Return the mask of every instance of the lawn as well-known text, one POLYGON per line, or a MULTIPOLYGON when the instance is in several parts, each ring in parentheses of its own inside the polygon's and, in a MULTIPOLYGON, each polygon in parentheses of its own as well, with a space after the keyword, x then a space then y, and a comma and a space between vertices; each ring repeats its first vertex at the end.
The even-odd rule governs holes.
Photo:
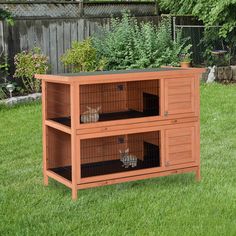
POLYGON ((201 153, 202 179, 200 183, 195 182, 193 174, 178 175, 115 185, 79 191, 79 199, 75 202, 71 201, 71 190, 51 179, 48 187, 43 186, 41 158, 42 149, 41 136, 41 104, 32 104, 17 106, 13 108, 0 108, 0 235, 149 235, 236 235, 236 86, 213 85, 201 85, 201 153))

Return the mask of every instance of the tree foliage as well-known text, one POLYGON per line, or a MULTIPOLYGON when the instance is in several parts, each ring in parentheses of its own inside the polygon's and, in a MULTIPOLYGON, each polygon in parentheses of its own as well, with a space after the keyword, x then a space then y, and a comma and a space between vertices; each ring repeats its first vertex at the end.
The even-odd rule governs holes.
POLYGON ((230 63, 235 63, 236 59, 236 0, 181 0, 177 1, 169 0, 159 0, 160 7, 164 10, 166 10, 173 14, 178 15, 183 15, 190 14, 195 16, 203 22, 206 27, 204 31, 204 36, 202 40, 203 45, 205 49, 204 57, 207 64, 214 64, 214 58, 211 52, 214 50, 222 49, 228 51, 224 59, 230 63), (211 26, 218 26, 212 28, 211 26))
POLYGON ((221 37, 225 38, 233 31, 236 26, 236 0, 181 0, 177 1, 169 0, 159 0, 160 7, 165 10, 169 11, 173 14, 192 14, 202 20, 206 26, 223 25, 219 33, 221 37))

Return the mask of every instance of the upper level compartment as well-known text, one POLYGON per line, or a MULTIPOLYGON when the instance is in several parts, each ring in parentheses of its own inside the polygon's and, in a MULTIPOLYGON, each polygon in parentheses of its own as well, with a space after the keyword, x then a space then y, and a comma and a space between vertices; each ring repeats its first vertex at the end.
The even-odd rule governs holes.
POLYGON ((121 82, 101 84, 80 85, 80 123, 91 123, 103 121, 119 120, 124 119, 137 118, 151 116, 159 116, 160 113, 159 80, 150 80, 146 81, 139 81, 121 82))
POLYGON ((70 126, 76 129, 85 129, 110 125, 125 124, 132 124, 140 122, 153 121, 176 118, 197 116, 199 112, 198 95, 199 82, 198 77, 205 69, 195 68, 185 70, 178 68, 158 68, 156 69, 134 70, 103 72, 83 72, 75 74, 47 75, 36 75, 36 78, 43 79, 43 87, 46 101, 44 105, 46 124, 53 127, 69 133, 71 132, 70 126))

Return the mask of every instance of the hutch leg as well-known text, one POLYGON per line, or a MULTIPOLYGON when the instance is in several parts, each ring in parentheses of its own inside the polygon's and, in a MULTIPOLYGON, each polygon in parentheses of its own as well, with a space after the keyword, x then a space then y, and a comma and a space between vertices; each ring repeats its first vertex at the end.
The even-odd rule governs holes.
POLYGON ((43 171, 44 185, 47 186, 48 184, 48 177, 46 172, 47 170, 47 127, 45 123, 46 117, 46 82, 44 81, 42 81, 42 107, 43 125, 42 123, 43 131, 43 137, 42 135, 43 141, 42 139, 43 145, 43 171))
POLYGON ((196 170, 195 177, 196 181, 200 182, 199 181, 201 180, 200 167, 199 165, 196 170))
POLYGON ((77 160, 76 153, 77 155, 76 140, 76 135, 74 134, 72 134, 72 163, 72 198, 73 200, 77 200, 77 173, 78 175, 77 170, 78 172, 77 164, 77 160))
POLYGON ((47 175, 47 126, 43 124, 43 171, 44 185, 47 186, 48 186, 49 178, 47 175))
POLYGON ((78 196, 78 191, 77 193, 78 189, 77 191, 77 186, 72 186, 72 200, 77 200, 78 196))
POLYGON ((78 182, 78 176, 80 176, 80 140, 79 142, 75 133, 73 134, 72 135, 72 200, 77 200, 78 192, 77 186, 78 182))
POLYGON ((44 185, 47 186, 48 186, 49 179, 46 173, 45 174, 45 170, 43 176, 44 174, 44 185))
POLYGON ((79 95, 78 88, 76 83, 72 83, 70 86, 70 93, 71 113, 71 144, 72 172, 72 198, 73 200, 77 200, 77 190, 78 178, 80 178, 80 169, 78 168, 80 165, 80 141, 77 136, 76 131, 78 121, 79 113, 79 109, 77 105, 79 102, 79 95))

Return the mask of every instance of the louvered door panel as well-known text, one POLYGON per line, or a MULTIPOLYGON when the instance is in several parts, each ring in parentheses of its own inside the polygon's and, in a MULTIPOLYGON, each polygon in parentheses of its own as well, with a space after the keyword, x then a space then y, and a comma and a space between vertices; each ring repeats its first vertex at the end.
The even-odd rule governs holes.
POLYGON ((172 115, 190 113, 194 113, 196 108, 195 105, 195 91, 194 86, 195 80, 190 78, 179 78, 177 79, 169 79, 165 81, 165 116, 172 115))
POLYGON ((166 139, 165 137, 166 147, 165 149, 166 153, 165 158, 165 162, 166 166, 178 165, 193 162, 197 161, 196 160, 196 151, 195 153, 196 145, 196 125, 194 124, 190 124, 189 126, 185 127, 169 129, 165 131, 165 133, 166 139))

